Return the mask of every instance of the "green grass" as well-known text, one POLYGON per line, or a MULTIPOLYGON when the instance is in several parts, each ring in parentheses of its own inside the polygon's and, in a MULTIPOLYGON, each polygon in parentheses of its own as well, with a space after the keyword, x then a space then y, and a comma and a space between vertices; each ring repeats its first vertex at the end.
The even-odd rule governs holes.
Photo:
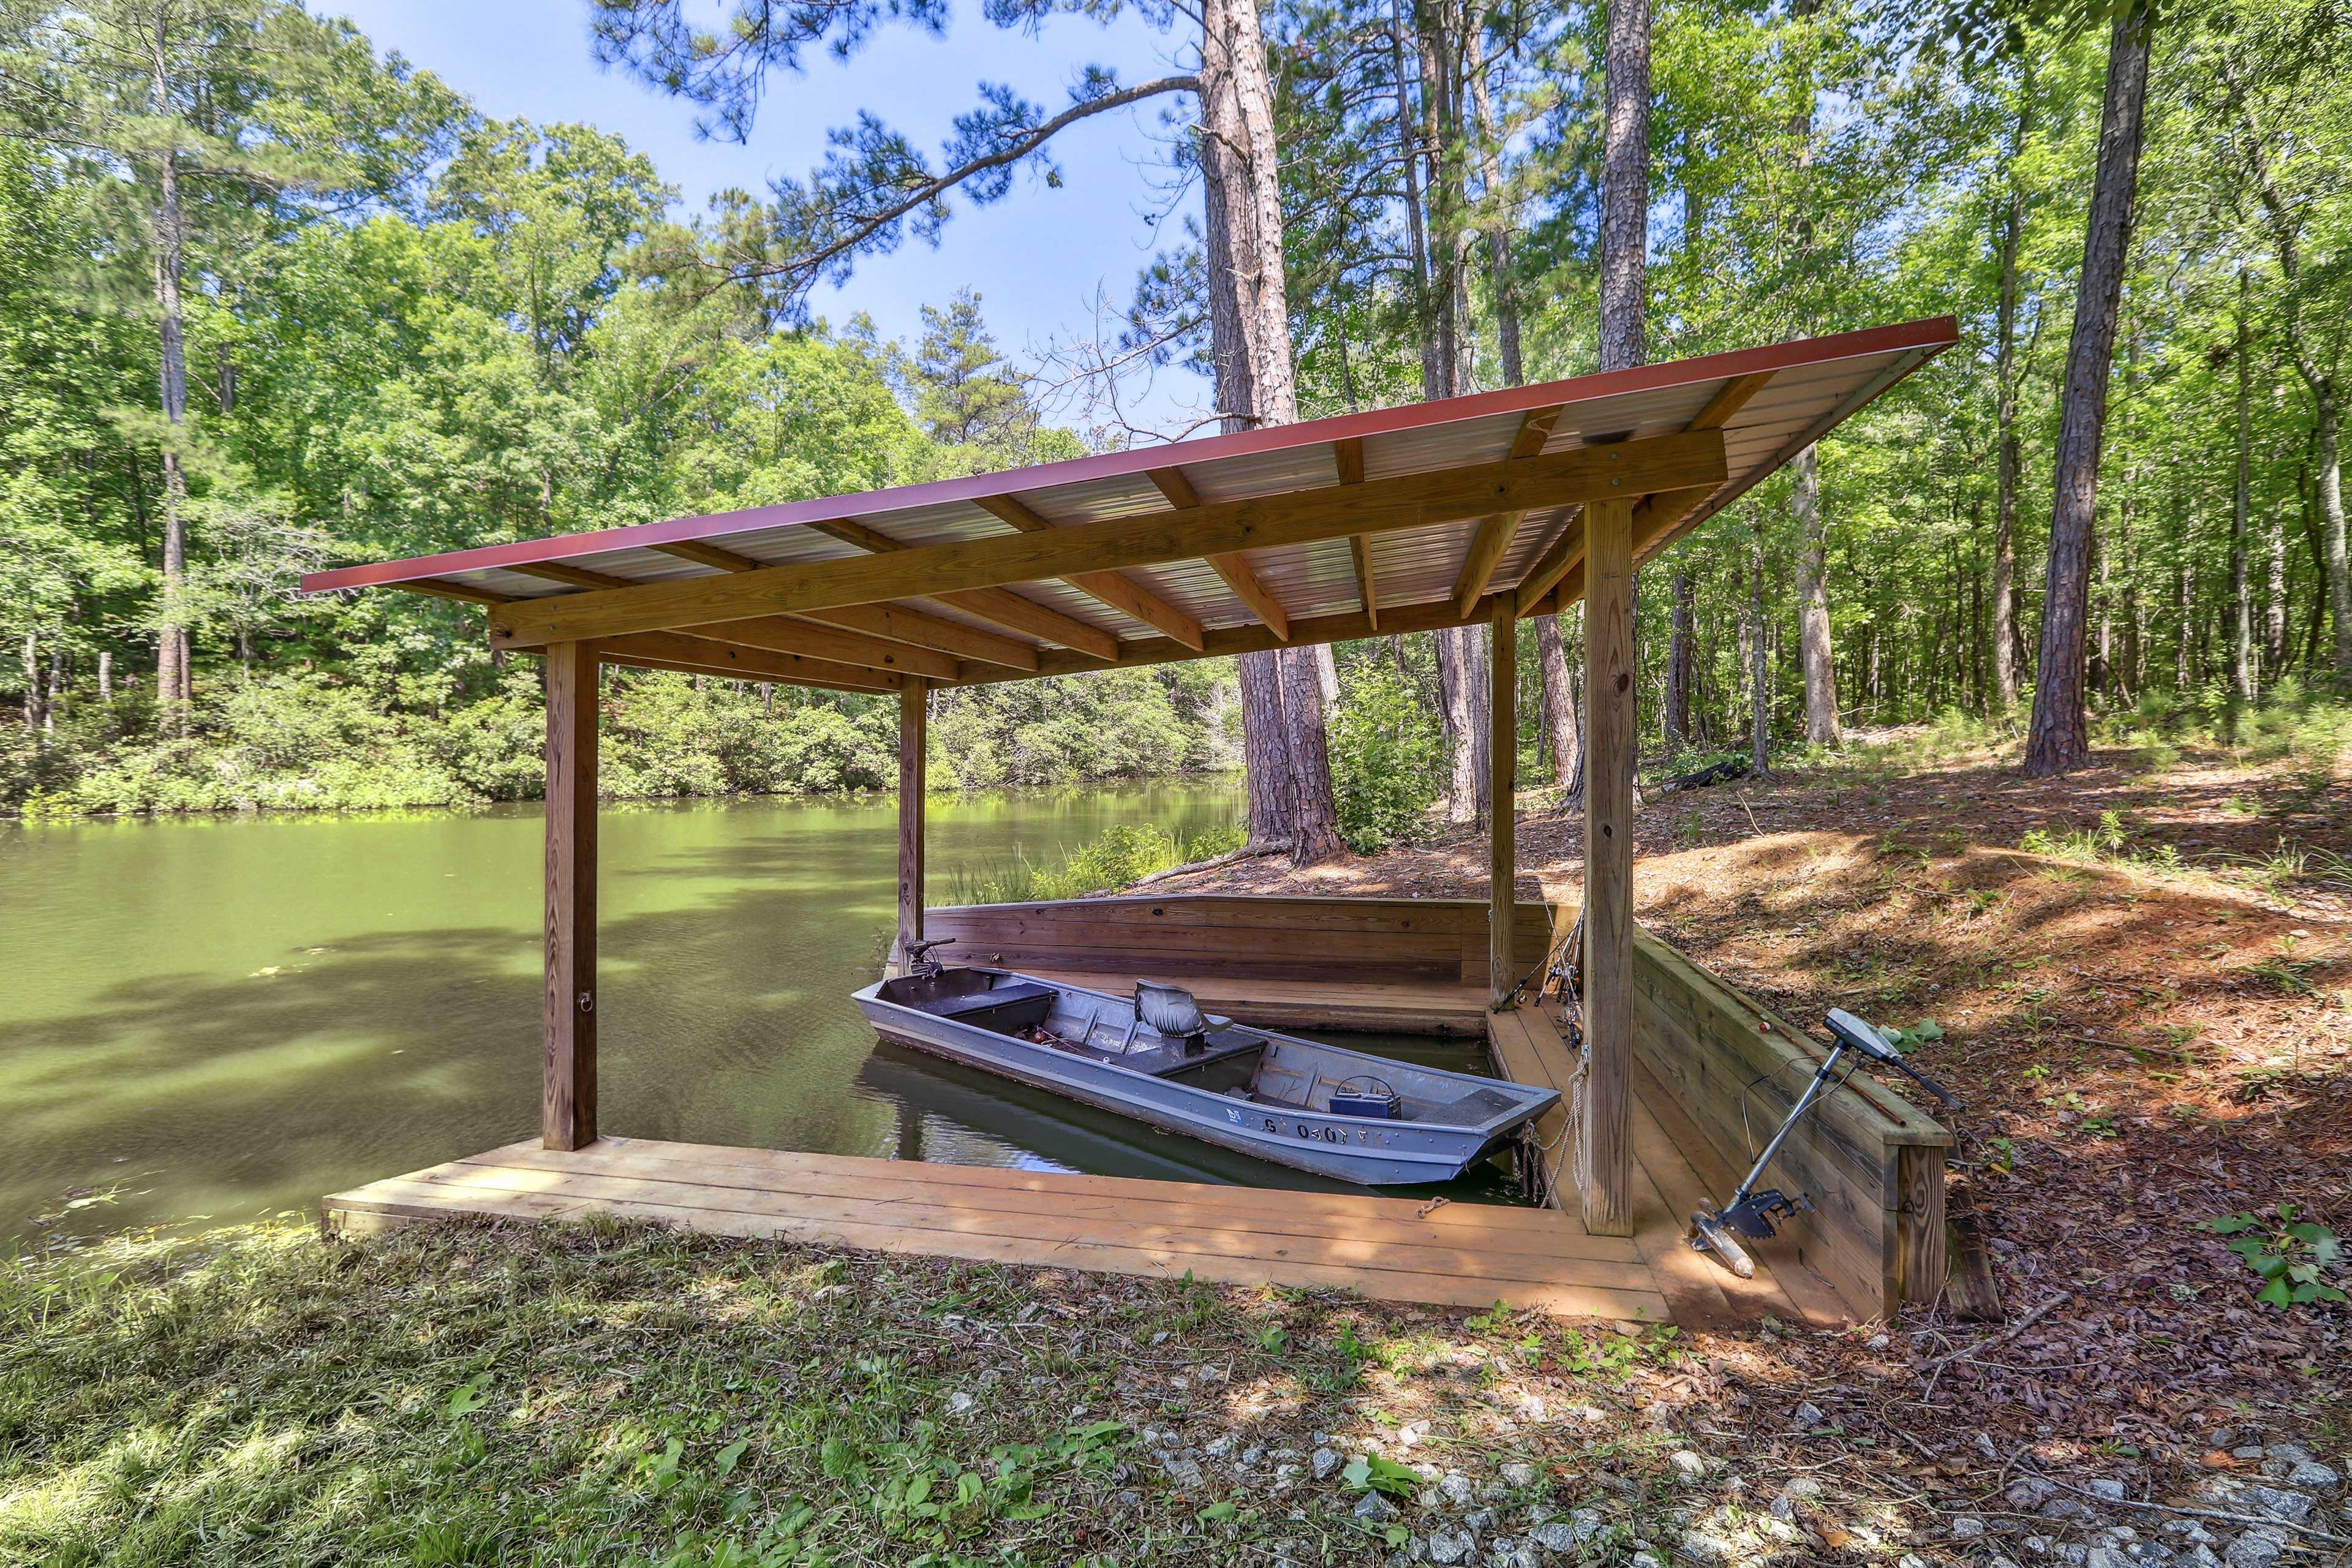
MULTIPOLYGON (((290 1225, 218 1233, 189 1241, 123 1240, 90 1256, 0 1264, 0 1563, 74 1564, 857 1564, 1260 1563, 1285 1540, 1302 1562, 1378 1563, 1393 1544, 1353 1518, 1353 1492, 1302 1475, 1318 1430, 1355 1454, 1379 1439, 1368 1401, 1461 1423, 1486 1411, 1451 1375, 1386 1373, 1400 1335, 1432 1336, 1538 1390, 1536 1360, 1578 1367, 1576 1397, 1607 1404, 1638 1435, 1628 1473, 1663 1470, 1664 1443, 1638 1415, 1682 1357, 1670 1330, 1599 1338, 1609 1360, 1585 1373, 1584 1337, 1544 1319, 1496 1313, 1484 1329, 1320 1292, 1259 1291, 915 1259, 872 1258, 606 1223, 530 1230, 461 1224, 343 1245, 290 1225), (1180 1443, 1206 1474, 1187 1483, 1156 1460, 1154 1444, 1180 1443)), ((1464 1445, 1433 1457, 1488 1480, 1502 1458, 1547 1455, 1514 1442, 1464 1445)), ((1643 1489, 1630 1479, 1594 1500, 1620 1514, 1643 1489)), ((1515 1510, 1552 1490, 1549 1480, 1514 1491, 1515 1510)))
POLYGON ((1066 900, 1122 887, 1151 874, 1239 849, 1245 836, 1237 823, 1180 837, 1159 827, 1115 826, 1090 843, 1051 866, 1040 866, 1023 856, 1014 860, 975 869, 959 869, 949 878, 949 902, 960 905, 998 904, 1066 900))

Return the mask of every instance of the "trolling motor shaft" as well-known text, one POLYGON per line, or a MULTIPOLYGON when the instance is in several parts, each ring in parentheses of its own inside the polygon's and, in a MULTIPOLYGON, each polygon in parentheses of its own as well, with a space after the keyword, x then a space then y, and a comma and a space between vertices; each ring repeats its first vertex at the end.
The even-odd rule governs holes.
POLYGON ((1814 1211, 1809 1197, 1801 1192, 1792 1198, 1779 1188, 1759 1188, 1762 1175, 1801 1119, 1844 1079, 1838 1076, 1839 1064, 1850 1050, 1879 1065, 1893 1068, 1919 1083, 1950 1110, 1962 1110, 1961 1103, 1938 1084, 1911 1068, 1871 1024, 1843 1009, 1831 1009, 1825 1020, 1836 1044, 1749 1169, 1735 1194, 1719 1208, 1696 1211, 1691 1217, 1688 1240, 1694 1250, 1715 1253, 1738 1279, 1752 1279, 1755 1267, 1740 1239, 1764 1240, 1779 1234, 1775 1220, 1814 1211))

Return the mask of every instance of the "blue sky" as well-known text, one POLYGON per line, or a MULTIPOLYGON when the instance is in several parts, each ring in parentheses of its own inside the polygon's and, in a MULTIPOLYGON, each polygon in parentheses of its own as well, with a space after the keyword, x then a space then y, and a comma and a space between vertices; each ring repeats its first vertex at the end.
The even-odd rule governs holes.
MULTIPOLYGON (((1081 65, 1099 61, 1132 82, 1168 72, 1177 40, 1148 28, 1129 11, 1109 26, 1058 16, 1034 39, 990 26, 974 5, 960 6, 942 38, 900 27, 884 29, 848 64, 817 53, 801 75, 775 75, 746 145, 695 139, 692 107, 594 64, 583 0, 313 0, 314 10, 348 16, 377 44, 438 75, 491 117, 593 122, 648 154, 690 213, 729 185, 761 193, 773 174, 803 174, 823 157, 825 132, 870 109, 936 155, 955 114, 972 105, 979 81, 1005 82, 1033 100, 1058 108, 1081 65)), ((1006 198, 984 209, 960 203, 937 250, 911 238, 897 254, 862 260, 846 286, 821 288, 815 309, 836 322, 864 310, 886 335, 912 339, 920 331, 919 310, 968 285, 979 291, 989 325, 1008 353, 1027 361, 1055 341, 1092 335, 1097 290, 1121 305, 1158 243, 1154 225, 1165 176, 1161 110, 1192 100, 1172 96, 1080 124, 1056 141, 1060 189, 1024 174, 1006 198)), ((1165 374, 1141 405, 1145 418, 1166 423, 1206 395, 1195 377, 1165 374)))

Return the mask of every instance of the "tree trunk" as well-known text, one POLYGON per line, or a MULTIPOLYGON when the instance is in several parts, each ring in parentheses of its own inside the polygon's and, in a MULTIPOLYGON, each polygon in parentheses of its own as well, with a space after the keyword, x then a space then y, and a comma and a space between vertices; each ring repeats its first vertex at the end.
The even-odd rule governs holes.
POLYGON ((1604 373, 1642 365, 1646 360, 1646 226, 1649 201, 1649 129, 1651 89, 1649 0, 1610 0, 1607 21, 1601 186, 1599 369, 1604 373))
POLYGON ((1276 650, 1245 653, 1237 659, 1242 702, 1247 830, 1246 850, 1259 853, 1286 852, 1297 847, 1298 811, 1285 722, 1281 656, 1276 650))
POLYGON ((2328 382, 2325 397, 2319 398, 2315 423, 2317 456, 2317 492, 2325 541, 2326 594, 2333 619, 2333 662, 2338 680, 2352 683, 2352 574, 2347 574, 2347 521, 2342 482, 2339 416, 2332 382, 2328 382))
POLYGON ((1303 867, 1343 855, 1345 846, 1339 830, 1325 737, 1323 698, 1315 647, 1286 647, 1279 652, 1286 735, 1289 745, 1289 773, 1294 783, 1297 809, 1293 862, 1303 867))
MULTIPOLYGON (((1212 358, 1219 407, 1227 432, 1296 422, 1297 400, 1287 309, 1272 93, 1256 0, 1209 0, 1203 10, 1200 162, 1204 191, 1204 247, 1208 258, 1212 358)), ((1321 701, 1286 702, 1282 655, 1263 651, 1240 658, 1250 846, 1263 849, 1301 846, 1301 822, 1335 822, 1321 701), (1297 771, 1301 758, 1314 761, 1303 777, 1297 771)))
POLYGON ((1670 746, 1687 747, 1692 743, 1690 720, 1693 677, 1696 583, 1687 568, 1676 572, 1672 581, 1672 610, 1664 725, 1665 736, 1670 746))
POLYGON ((24 634, 21 654, 21 666, 24 687, 22 726, 24 732, 29 736, 38 731, 41 725, 41 693, 37 633, 29 627, 24 634))
POLYGON ((1750 560, 1749 592, 1745 626, 1749 655, 1751 698, 1750 731, 1752 774, 1760 778, 1769 772, 1769 668, 1764 615, 1764 541, 1759 515, 1750 560))
POLYGON ((2011 136, 2008 194, 2001 219, 1996 340, 1997 416, 1997 501, 1993 571, 1991 647, 1995 707, 2003 717, 2013 709, 2018 697, 2020 645, 2016 610, 2016 526, 2021 464, 2021 437, 2017 425, 2018 387, 2021 377, 2018 363, 2019 266, 2026 205, 2018 165, 2032 126, 2033 79, 2030 63, 2024 70, 2021 85, 2021 106, 2011 136))
POLYGON ((1489 805, 1486 766, 1488 744, 1486 734, 1486 703, 1477 693, 1485 682, 1483 650, 1476 626, 1454 626, 1436 630, 1441 687, 1444 696, 1445 726, 1451 744, 1447 812, 1450 822, 1465 823, 1483 818, 1489 805))
POLYGON ((2251 287, 2250 274, 2242 266, 2238 272, 2239 294, 2235 322, 2236 392, 2235 420, 2236 450, 2230 555, 2231 609, 2231 675, 2233 700, 2242 707, 2252 704, 2255 696, 2250 581, 2249 542, 2252 501, 2251 347, 2248 314, 2251 287))
MULTIPOLYGON (((174 150, 167 145, 157 160, 157 199, 151 215, 154 249, 154 291, 158 309, 160 405, 167 425, 163 446, 163 590, 159 621, 158 692, 160 726, 169 733, 184 727, 184 705, 192 693, 191 654, 184 609, 186 563, 185 518, 186 487, 178 445, 185 416, 186 382, 181 286, 183 261, 182 213, 174 150)), ((159 118, 167 101, 167 86, 159 69, 152 90, 159 118)))
POLYGON ((2054 776, 2083 765, 2089 752, 2084 683, 2088 579, 2107 389, 2122 288, 2129 257, 2154 14, 2149 0, 2126 0, 2115 10, 2097 157, 2055 458, 2054 498, 2033 711, 2023 768, 2028 776, 2054 776))
POLYGON ((97 682, 99 698, 101 704, 110 704, 113 695, 112 666, 113 657, 111 650, 101 650, 98 657, 97 682))
POLYGON ((1816 447, 1807 446, 1794 461, 1794 502, 1800 531, 1801 646, 1805 689, 1807 741, 1811 744, 1834 747, 1843 743, 1826 584, 1826 540, 1822 513, 1816 447))
POLYGON ((1543 690, 1545 731, 1553 763, 1553 785, 1564 792, 1574 788, 1580 775, 1581 737, 1578 708, 1562 637, 1555 616, 1537 617, 1535 626, 1543 690))

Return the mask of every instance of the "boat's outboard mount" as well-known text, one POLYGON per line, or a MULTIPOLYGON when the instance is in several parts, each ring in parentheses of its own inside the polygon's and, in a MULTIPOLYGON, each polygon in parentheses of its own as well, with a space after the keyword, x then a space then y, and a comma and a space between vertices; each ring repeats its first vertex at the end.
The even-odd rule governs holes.
POLYGON ((1135 983, 1134 1002, 1137 1016, 1162 1037, 1180 1042, 1184 1054, 1192 1055, 1202 1051, 1211 1025, 1191 993, 1179 986, 1139 979, 1135 983))

